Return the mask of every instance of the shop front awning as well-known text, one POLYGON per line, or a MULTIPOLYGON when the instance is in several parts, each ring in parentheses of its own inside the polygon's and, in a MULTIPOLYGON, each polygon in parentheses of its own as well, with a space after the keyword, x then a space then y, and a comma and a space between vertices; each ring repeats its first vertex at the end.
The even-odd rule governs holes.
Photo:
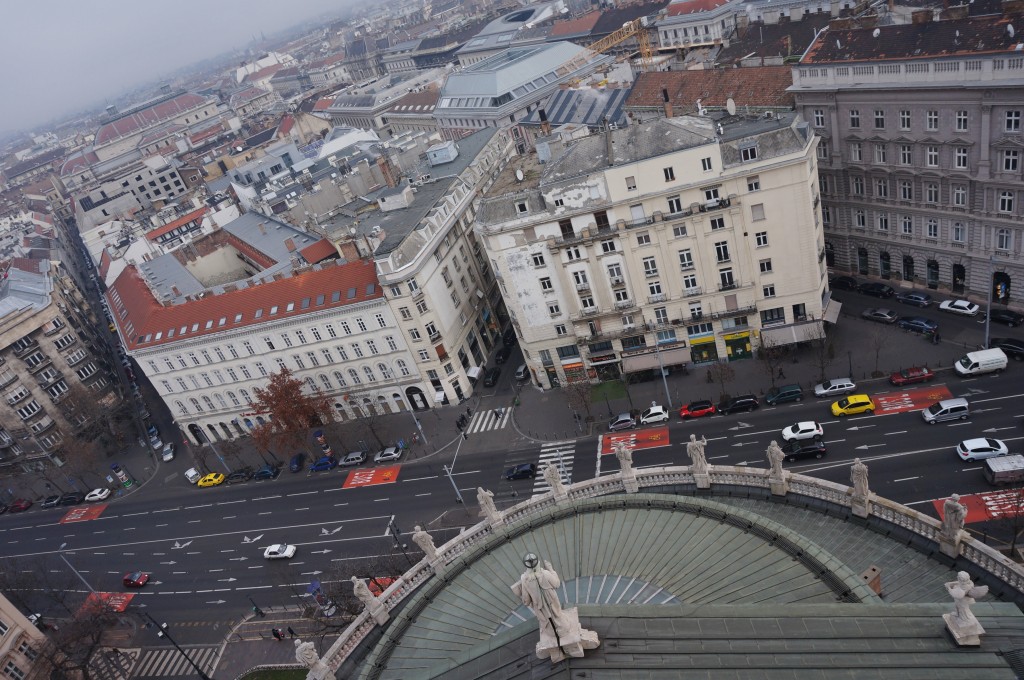
MULTIPOLYGON (((643 354, 625 357, 622 360, 624 372, 632 372, 659 367, 659 353, 650 352, 643 354)), ((664 366, 680 365, 690 361, 690 353, 688 348, 682 347, 660 351, 660 364, 664 366)))
POLYGON ((761 336, 762 344, 767 344, 771 346, 782 346, 819 339, 825 337, 821 325, 821 319, 813 321, 768 328, 761 330, 761 336))
POLYGON ((442 389, 435 392, 435 403, 441 404, 445 401, 446 397, 445 393, 442 389))
POLYGON ((468 378, 472 380, 477 380, 482 376, 483 372, 483 368, 478 366, 473 366, 468 369, 466 373, 468 378))
POLYGON ((837 322, 842 305, 843 304, 834 298, 829 300, 828 305, 824 311, 823 316, 824 321, 833 324, 837 322))

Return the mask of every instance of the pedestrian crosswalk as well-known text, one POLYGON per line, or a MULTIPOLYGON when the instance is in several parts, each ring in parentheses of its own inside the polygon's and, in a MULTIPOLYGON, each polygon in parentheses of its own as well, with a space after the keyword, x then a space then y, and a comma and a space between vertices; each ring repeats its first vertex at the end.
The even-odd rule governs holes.
MULTIPOLYGON (((195 676, 196 672, 185 655, 173 648, 146 649, 142 651, 137 663, 131 674, 131 678, 195 676)), ((218 650, 217 646, 195 646, 182 648, 195 665, 201 669, 208 675, 212 674, 218 650)))
POLYGON ((533 490, 534 495, 544 494, 551 490, 543 474, 544 469, 549 463, 559 467, 563 483, 570 484, 572 480, 573 461, 575 450, 575 440, 566 441, 544 444, 541 448, 533 490))
POLYGON ((465 431, 470 434, 495 430, 503 429, 509 424, 513 408, 507 407, 505 408, 481 410, 474 413, 465 431))
POLYGON ((127 649, 107 647, 99 649, 92 657, 89 664, 91 677, 100 680, 126 680, 139 657, 140 648, 127 649))

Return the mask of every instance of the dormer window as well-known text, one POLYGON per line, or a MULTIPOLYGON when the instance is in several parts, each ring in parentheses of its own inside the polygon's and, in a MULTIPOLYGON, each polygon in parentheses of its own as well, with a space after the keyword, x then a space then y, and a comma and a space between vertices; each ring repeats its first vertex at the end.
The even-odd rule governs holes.
POLYGON ((526 201, 520 201, 516 203, 516 209, 518 214, 522 215, 528 213, 528 207, 526 201))

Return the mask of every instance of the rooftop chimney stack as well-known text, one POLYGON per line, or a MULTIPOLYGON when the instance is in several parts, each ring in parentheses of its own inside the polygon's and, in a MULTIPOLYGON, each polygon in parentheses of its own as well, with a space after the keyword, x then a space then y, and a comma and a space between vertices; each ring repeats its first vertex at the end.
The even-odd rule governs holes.
POLYGON ((539 118, 540 120, 542 133, 546 136, 551 134, 551 127, 547 117, 546 112, 544 108, 539 108, 539 118))
POLYGON ((668 92, 666 88, 662 88, 662 94, 664 110, 664 114, 666 118, 673 118, 673 110, 672 105, 670 101, 668 92))
POLYGON ((258 228, 261 234, 262 235, 266 235, 266 230, 265 223, 261 221, 261 222, 258 223, 258 228))
POLYGON ((606 146, 606 158, 608 167, 612 167, 614 164, 612 131, 606 116, 603 119, 604 130, 606 146))

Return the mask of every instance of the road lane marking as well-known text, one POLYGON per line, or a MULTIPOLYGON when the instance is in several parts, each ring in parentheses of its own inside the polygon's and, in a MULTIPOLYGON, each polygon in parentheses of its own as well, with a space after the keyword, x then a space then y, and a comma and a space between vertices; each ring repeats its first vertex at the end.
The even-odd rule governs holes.
POLYGON ((708 460, 714 460, 718 459, 727 458, 730 456, 728 455, 719 455, 721 456, 717 456, 707 457, 708 460))
POLYGON ((482 471, 480 470, 472 470, 474 471, 469 471, 456 473, 452 473, 452 476, 478 474, 482 471))
POLYGON ((303 507, 301 508, 293 508, 293 510, 300 511, 308 511, 309 509, 309 507, 303 507))
POLYGON ((133 516, 146 515, 150 513, 148 511, 146 512, 131 513, 120 515, 115 515, 112 517, 129 517, 133 516))
POLYGON ((432 476, 428 476, 416 478, 403 479, 402 481, 407 482, 420 481, 430 479, 435 479, 439 477, 439 475, 434 475, 432 476))
POLYGON ((238 516, 224 516, 223 519, 234 519, 238 516))
POLYGON ((281 495, 273 495, 275 496, 259 497, 256 498, 250 499, 254 501, 272 499, 281 497, 281 495))
POLYGON ((228 501, 224 501, 216 503, 217 506, 223 505, 239 503, 245 502, 248 500, 246 499, 239 499, 241 500, 228 501))
POLYGON ((307 492, 300 492, 290 493, 286 495, 289 497, 307 495, 319 493, 319 491, 311 491, 307 492))
POLYGON ((165 527, 169 525, 166 523, 162 524, 155 525, 155 527, 159 528, 161 527, 165 527))
POLYGON ((965 472, 981 470, 985 466, 976 466, 978 467, 965 468, 961 469, 961 472, 965 472))
MULTIPOLYGON (((244 590, 261 589, 265 589, 275 587, 272 585, 263 585, 259 586, 239 587, 234 590, 244 590)), ((223 589, 226 590, 232 590, 230 589, 223 589)))
POLYGON ((904 434, 908 432, 906 431, 896 431, 894 432, 884 433, 883 436, 889 436, 893 435, 904 434))
POLYGON ((260 516, 269 515, 273 513, 271 512, 262 512, 257 514, 260 516))
POLYGON ((419 497, 428 496, 432 494, 429 492, 425 493, 417 494, 414 496, 419 497))
POLYGON ((189 509, 195 509, 208 507, 212 507, 214 503, 210 503, 208 504, 192 506, 186 506, 182 509, 188 510, 189 509))
POLYGON ((343 503, 334 504, 334 507, 348 506, 348 502, 345 502, 343 503))
POLYGON ((180 507, 174 507, 176 508, 160 509, 159 509, 151 511, 155 514, 156 513, 171 512, 177 511, 181 509, 180 507))
POLYGON ((379 499, 374 499, 374 502, 388 501, 390 499, 388 498, 383 498, 379 499))
POLYGON ((920 478, 919 476, 915 476, 913 477, 903 478, 891 480, 895 483, 899 482, 915 480, 920 478))

